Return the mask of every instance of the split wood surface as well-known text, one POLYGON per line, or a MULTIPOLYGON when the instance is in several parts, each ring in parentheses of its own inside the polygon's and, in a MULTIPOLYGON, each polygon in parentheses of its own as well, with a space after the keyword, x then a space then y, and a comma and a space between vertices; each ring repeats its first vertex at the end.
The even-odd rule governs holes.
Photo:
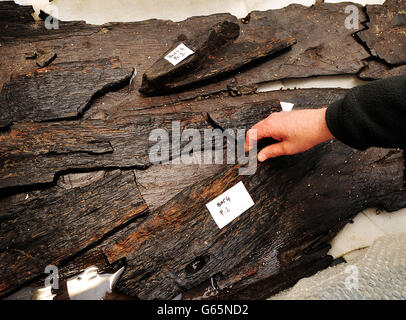
MULTIPOLYGON (((170 299, 182 293, 182 298, 264 298, 329 265, 333 259, 327 255, 330 239, 360 211, 371 206, 393 211, 406 206, 406 194, 404 186, 404 159, 402 150, 372 148, 365 151, 357 151, 336 141, 327 142, 299 155, 282 157, 259 164, 255 175, 243 176, 238 174, 239 164, 151 164, 148 154, 153 143, 148 136, 153 129, 165 129, 172 137, 174 120, 183 129, 198 129, 202 136, 205 129, 247 129, 273 112, 280 111, 280 101, 295 103, 295 108, 319 108, 343 97, 346 89, 309 89, 257 93, 257 86, 268 81, 315 76, 354 75, 370 80, 405 72, 405 49, 404 1, 391 0, 380 6, 359 7, 360 23, 358 30, 345 28, 345 4, 317 4, 311 7, 292 5, 282 9, 252 12, 242 21, 229 14, 195 17, 179 22, 152 20, 129 23, 110 23, 102 26, 88 25, 83 22, 60 22, 58 30, 47 30, 41 21, 33 21, 30 7, 18 6, 11 2, 0 2, 0 245, 0 298, 26 287, 42 284, 45 266, 53 264, 59 266, 62 278, 74 275, 93 264, 106 271, 118 264, 127 266, 117 286, 117 292, 143 299, 170 299), (230 52, 247 42, 254 58, 261 54, 255 51, 271 39, 296 39, 296 43, 284 50, 242 66, 232 59, 226 60, 215 76, 204 82, 204 71, 166 79, 169 86, 180 86, 178 91, 155 96, 146 96, 139 92, 143 74, 181 39, 192 39, 224 20, 239 26, 240 36, 226 47, 230 52), (220 231, 205 204, 242 180, 256 204, 220 231)), ((169 153, 166 162, 180 155, 169 153)))

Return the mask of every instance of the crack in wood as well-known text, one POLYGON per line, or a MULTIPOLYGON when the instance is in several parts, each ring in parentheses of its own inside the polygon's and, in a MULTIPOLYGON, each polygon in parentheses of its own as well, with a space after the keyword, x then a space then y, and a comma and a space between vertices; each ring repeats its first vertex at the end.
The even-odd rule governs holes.
MULTIPOLYGON (((393 211, 406 206, 405 185, 405 158, 396 156, 399 151, 373 148, 360 152, 336 142, 325 143, 302 154, 272 160, 258 165, 256 174, 242 177, 237 174, 238 164, 222 164, 215 166, 175 164, 150 165, 148 155, 150 130, 164 127, 171 137, 171 121, 179 121, 182 129, 247 129, 270 113, 280 110, 279 101, 289 101, 299 108, 319 108, 343 97, 346 89, 313 89, 254 93, 257 84, 272 80, 317 75, 358 74, 370 55, 344 26, 346 4, 317 4, 311 7, 292 5, 282 9, 250 13, 243 22, 228 14, 194 17, 178 23, 159 20, 108 24, 108 32, 100 32, 101 28, 78 22, 63 23, 64 30, 52 34, 46 30, 34 29, 27 10, 10 3, 0 3, 0 40, 5 44, 0 49, 4 58, 0 63, 0 86, 7 91, 9 84, 21 80, 19 93, 24 93, 24 76, 31 72, 51 81, 54 77, 34 70, 33 61, 25 59, 28 40, 32 45, 31 52, 39 46, 43 51, 58 52, 58 64, 54 62, 46 68, 51 75, 55 67, 74 66, 79 70, 72 78, 65 71, 65 82, 88 96, 79 103, 67 98, 65 104, 72 114, 66 118, 65 108, 46 113, 57 97, 40 99, 42 119, 36 118, 38 112, 7 115, 0 130, 0 193, 0 232, 2 239, 0 246, 0 295, 4 296, 43 277, 43 267, 48 264, 57 264, 65 275, 74 275, 93 263, 102 269, 120 261, 128 267, 118 286, 119 291, 141 299, 172 298, 186 290, 191 298, 209 285, 215 286, 217 293, 211 298, 264 298, 296 281, 329 265, 333 259, 327 255, 329 241, 347 221, 363 208, 376 205, 393 211), (224 20, 236 23, 243 31, 236 41, 241 43, 293 36, 299 41, 291 50, 276 54, 271 61, 263 60, 242 68, 240 74, 215 78, 216 82, 165 96, 145 97, 126 88, 135 67, 141 75, 176 39, 183 40, 224 20), (206 202, 242 180, 256 205, 220 231, 205 208, 206 202), (95 88, 94 84, 107 75, 111 76, 107 86, 118 79, 118 88, 95 88), (87 87, 73 84, 81 74, 94 80, 83 80, 87 87), (121 58, 109 63, 104 59, 113 53, 121 58), (96 66, 90 72, 82 62, 96 66), (62 116, 69 121, 54 121, 62 116), (99 46, 101 36, 105 45, 99 46)), ((140 88, 141 77, 133 79, 134 88, 140 88)), ((365 11, 360 10, 360 21, 366 21, 365 11)))

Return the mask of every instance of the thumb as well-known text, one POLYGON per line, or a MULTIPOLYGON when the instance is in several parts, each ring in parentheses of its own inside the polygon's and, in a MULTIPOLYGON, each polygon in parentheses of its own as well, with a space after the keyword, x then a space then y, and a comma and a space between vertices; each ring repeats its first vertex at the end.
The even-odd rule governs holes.
POLYGON ((287 154, 286 148, 287 144, 287 142, 278 142, 280 143, 273 144, 266 147, 259 152, 258 157, 258 161, 262 162, 270 158, 273 158, 287 154))

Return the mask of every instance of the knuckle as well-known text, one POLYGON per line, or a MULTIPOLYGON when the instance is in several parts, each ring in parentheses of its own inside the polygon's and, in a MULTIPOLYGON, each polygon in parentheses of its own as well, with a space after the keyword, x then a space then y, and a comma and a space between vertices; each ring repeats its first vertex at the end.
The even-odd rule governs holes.
POLYGON ((287 149, 286 144, 282 143, 279 145, 279 149, 281 154, 285 154, 287 153, 287 149))
POLYGON ((275 124, 277 122, 279 118, 279 114, 277 113, 272 113, 272 114, 268 116, 266 120, 268 125, 271 124, 275 124))

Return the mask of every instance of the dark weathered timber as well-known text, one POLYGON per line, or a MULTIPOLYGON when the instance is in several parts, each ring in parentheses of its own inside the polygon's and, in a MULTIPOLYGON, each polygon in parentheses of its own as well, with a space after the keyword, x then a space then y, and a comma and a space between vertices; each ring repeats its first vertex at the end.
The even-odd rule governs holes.
POLYGON ((224 130, 229 129, 248 129, 261 120, 264 119, 272 113, 282 111, 278 101, 271 100, 243 104, 238 108, 231 106, 220 106, 213 110, 208 113, 209 118, 218 126, 224 130))
POLYGON ((375 80, 393 76, 399 76, 405 74, 406 74, 406 65, 401 66, 397 67, 390 67, 384 64, 374 60, 368 62, 368 66, 362 71, 360 72, 359 77, 360 79, 367 80, 375 80))
POLYGON ((168 82, 170 83, 175 77, 183 77, 201 67, 210 67, 211 55, 213 57, 225 47, 227 47, 239 36, 240 28, 238 24, 230 21, 224 21, 216 24, 209 29, 197 35, 190 39, 183 35, 178 36, 179 41, 175 42, 143 75, 141 88, 139 90, 142 94, 153 95, 162 94, 169 89, 168 82), (180 45, 183 44, 194 52, 194 53, 182 61, 175 65, 166 60, 164 57, 180 45))
POLYGON ((16 77, 4 85, 0 93, 0 125, 9 125, 15 122, 24 121, 43 121, 58 120, 76 117, 88 106, 95 95, 115 86, 128 84, 132 74, 133 70, 129 68, 122 68, 120 60, 117 57, 92 61, 83 61, 64 63, 56 63, 16 77))
POLYGON ((0 29, 5 32, 0 32, 0 42, 9 44, 23 42, 27 45, 33 40, 32 35, 38 40, 60 39, 66 36, 66 28, 69 28, 69 36, 78 36, 89 35, 100 30, 100 26, 86 24, 84 21, 79 21, 67 22, 59 21, 59 29, 48 29, 43 27, 43 22, 34 20, 33 15, 34 11, 32 6, 24 6, 18 5, 12 1, 3 1, 0 7, 0 29))
POLYGON ((137 218, 147 214, 148 209, 140 194, 136 184, 134 174, 131 170, 125 172, 115 171, 93 173, 93 179, 80 174, 76 179, 71 176, 69 180, 74 180, 80 184, 62 182, 58 185, 47 189, 26 192, 0 200, 0 232, 1 236, 0 249, 0 296, 29 280, 42 275, 46 266, 52 264, 57 264, 102 239, 111 232, 134 220, 133 225, 138 223, 137 218))
MULTIPOLYGON (((344 11, 347 4, 336 4, 326 3, 308 7, 292 5, 282 9, 251 13, 247 19, 248 23, 244 24, 230 14, 218 14, 201 17, 195 17, 179 22, 152 20, 130 23, 113 23, 102 26, 93 26, 75 22, 63 22, 58 30, 46 30, 41 22, 21 20, 13 28, 20 28, 21 32, 13 32, 9 29, 0 28, 0 36, 8 41, 0 47, 0 87, 10 80, 10 76, 33 72, 38 68, 34 60, 27 60, 26 56, 39 50, 57 53, 57 58, 53 63, 61 63, 77 61, 90 61, 112 56, 119 56, 124 68, 136 68, 137 72, 131 90, 127 87, 116 92, 108 93, 94 102, 84 117, 101 117, 108 118, 121 117, 121 112, 128 112, 155 106, 160 106, 183 100, 227 91, 227 85, 234 80, 234 76, 229 76, 222 80, 183 92, 162 96, 146 97, 138 92, 142 81, 142 75, 177 39, 180 34, 184 34, 187 39, 224 20, 240 24, 241 36, 232 43, 237 46, 244 43, 264 43, 274 38, 283 39, 293 36, 298 42, 289 50, 268 61, 263 61, 239 71, 238 81, 241 86, 254 90, 257 83, 294 77, 307 77, 319 75, 356 74, 365 64, 361 61, 370 56, 366 51, 351 35, 358 30, 346 30, 344 22, 347 15, 344 11)), ((360 22, 367 20, 360 9, 360 22)), ((8 24, 8 14, 1 23, 8 24)), ((0 6, 5 6, 3 1, 0 6)))
MULTIPOLYGON (((137 170, 135 171, 137 183, 142 196, 148 207, 151 211, 155 210, 166 203, 170 199, 183 190, 209 177, 214 176, 223 169, 224 165, 215 163, 215 156, 212 160, 212 164, 203 164, 203 152, 195 152, 191 155, 195 162, 191 162, 188 166, 182 163, 170 163, 162 165, 154 165, 145 170, 137 170)), ((224 154, 222 159, 226 159, 224 154)))
MULTIPOLYGON (((183 130, 190 128, 202 129, 210 127, 203 113, 176 113, 172 111, 162 115, 150 113, 146 116, 130 117, 106 121, 100 120, 72 121, 37 123, 17 123, 0 136, 0 188, 6 188, 52 182, 57 174, 62 174, 70 171, 97 168, 127 168, 131 167, 144 168, 150 165, 149 154, 150 149, 157 141, 150 140, 150 134, 155 129, 161 129, 166 130, 171 138, 172 122, 177 121, 183 130)), ((165 157, 164 161, 170 159, 165 157)))
MULTIPOLYGON (((103 119, 80 121, 70 121, 39 123, 17 123, 6 132, 0 135, 0 188, 6 188, 52 182, 56 175, 75 170, 92 170, 92 168, 126 168, 133 167, 144 168, 150 165, 149 156, 150 147, 157 142, 148 140, 152 129, 165 129, 171 136, 172 128, 172 121, 179 121, 182 130, 190 128, 203 129, 212 128, 206 117, 214 111, 213 118, 220 109, 224 108, 224 112, 233 112, 230 107, 235 107, 235 112, 241 110, 250 111, 250 105, 272 100, 278 100, 292 102, 300 106, 310 106, 319 99, 319 95, 323 93, 328 104, 340 96, 342 90, 317 90, 311 90, 272 92, 235 97, 227 96, 221 96, 217 99, 200 100, 181 103, 138 111, 136 117, 132 111, 127 112, 123 109, 120 119, 108 120, 103 119)), ((243 118, 249 125, 267 116, 271 109, 262 109, 261 114, 251 110, 250 117, 243 118)), ((276 101, 269 102, 269 108, 276 105, 276 101)))
MULTIPOLYGON (((254 176, 238 176, 237 167, 230 165, 219 166, 216 172, 200 172, 198 182, 193 176, 193 171, 180 169, 166 165, 156 165, 148 168, 148 173, 135 170, 136 177, 140 176, 140 183, 151 186, 163 193, 179 180, 186 187, 173 196, 176 190, 168 190, 169 201, 153 200, 151 194, 147 196, 154 210, 141 224, 128 226, 100 243, 94 250, 101 250, 110 263, 126 257, 127 265, 126 271, 118 286, 119 291, 142 298, 171 298, 208 280, 214 275, 220 290, 218 297, 264 297, 326 266, 332 260, 327 255, 328 243, 338 230, 358 212, 364 208, 376 206, 394 210, 406 205, 406 195, 403 188, 403 163, 402 151, 396 150, 370 149, 361 153, 337 142, 327 143, 303 154, 273 160, 260 165, 254 176), (218 229, 204 205, 240 180, 244 182, 256 205, 223 229, 218 229), (191 272, 190 263, 199 263, 199 268, 195 273, 191 272), (248 291, 251 287, 261 289, 256 292, 248 291)), ((282 91, 250 96, 259 102, 264 101, 264 95, 280 101, 296 102, 298 107, 321 107, 342 96, 346 91, 328 89, 282 91)), ((212 110, 213 118, 225 125, 230 114, 224 111, 223 118, 212 110)), ((234 122, 243 124, 242 116, 250 114, 241 112, 234 122)), ((261 108, 261 103, 252 106, 261 108)), ((252 114, 246 118, 248 124, 252 114)))
POLYGON ((254 11, 249 14, 246 19, 248 23, 242 28, 244 37, 249 38, 259 35, 265 38, 283 38, 291 36, 297 39, 297 43, 290 50, 283 54, 252 68, 251 68, 236 76, 239 85, 246 85, 289 78, 301 78, 306 77, 339 74, 357 74, 365 64, 362 60, 370 56, 357 42, 351 35, 364 27, 360 24, 367 19, 360 5, 353 4, 359 8, 359 16, 360 22, 359 29, 348 30, 345 26, 345 19, 349 16, 345 13, 346 3, 318 3, 313 6, 309 7, 294 4, 278 10, 254 11))
MULTIPOLYGON (((405 193, 403 189, 403 158, 399 150, 370 149, 364 152, 358 152, 339 143, 327 143, 301 155, 273 160, 260 165, 254 176, 238 176, 237 166, 220 164, 216 169, 197 165, 193 168, 181 165, 153 165, 145 171, 135 170, 135 176, 149 206, 154 210, 145 218, 120 227, 101 240, 89 244, 90 250, 71 259, 67 256, 60 264, 63 270, 77 270, 91 263, 102 267, 126 257, 127 268, 118 288, 121 292, 142 298, 169 298, 203 283, 214 275, 222 297, 256 296, 246 291, 255 285, 262 289, 257 292, 262 296, 284 287, 301 277, 317 271, 330 261, 326 255, 328 242, 343 224, 363 208, 374 206, 395 210, 405 205, 405 193), (204 204, 242 179, 256 205, 220 231, 215 224, 204 204), (192 272, 189 264, 199 262, 199 270, 192 272), (166 202, 162 196, 153 199, 158 192, 167 196, 166 202)), ((281 101, 293 102, 298 107, 320 107, 342 97, 346 91, 337 89, 312 89, 269 92, 245 96, 202 100, 140 111, 141 115, 161 115, 172 112, 173 116, 182 111, 208 114, 224 127, 242 127, 245 122, 247 130, 252 122, 264 117, 281 101), (248 110, 250 100, 252 108, 258 112, 238 112, 238 108, 248 110), (267 99, 274 100, 265 105, 267 99)), ((80 176, 65 176, 57 181, 58 188, 64 187, 65 192, 83 189, 83 184, 99 182, 97 175, 84 174, 80 176)), ((2 291, 7 293, 15 287, 9 283, 2 291)), ((27 193, 13 195, 22 201, 27 193)), ((42 269, 33 271, 33 276, 41 276, 42 269)), ((24 217, 30 211, 28 207, 19 214, 24 217)), ((40 192, 50 192, 54 189, 48 189, 40 192)), ((1 201, 11 202, 9 197, 1 201)), ((77 245, 78 252, 84 246, 77 245)), ((79 197, 71 196, 66 199, 79 197)))
POLYGON ((406 2, 403 0, 386 0, 383 5, 366 5, 366 11, 370 21, 366 23, 369 28, 358 33, 359 38, 367 45, 373 55, 393 65, 397 65, 406 64, 406 2))
MULTIPOLYGON (((158 298, 171 298, 219 273, 224 276, 220 284, 222 289, 231 286, 242 289, 246 285, 264 279, 285 269, 297 267, 299 262, 311 260, 315 262, 326 257, 328 241, 334 236, 337 226, 341 226, 362 209, 373 206, 399 208, 406 204, 406 194, 403 190, 403 157, 400 151, 373 149, 361 153, 337 143, 329 143, 299 156, 282 158, 262 164, 254 176, 239 176, 236 168, 225 169, 222 173, 199 182, 181 192, 152 214, 138 227, 130 226, 121 232, 114 235, 100 245, 109 262, 126 257, 128 264, 126 272, 118 285, 119 291, 145 299, 158 298), (235 184, 242 179, 256 205, 220 231, 205 207, 206 203, 235 184), (250 260, 256 248, 266 248, 270 254, 257 260, 250 260), (193 274, 188 266, 200 259, 203 267, 193 274), (254 264, 258 271, 245 267, 254 264), (323 234, 327 235, 318 242, 323 234)), ((319 269, 320 265, 315 264, 313 272, 319 269)), ((290 277, 296 278, 297 272, 290 277)), ((275 288, 269 288, 269 294, 275 288)))
MULTIPOLYGON (((336 142, 328 143, 296 156, 280 158, 261 164, 254 176, 238 176, 238 166, 220 164, 216 168, 200 166, 152 165, 146 170, 110 171, 115 168, 144 168, 150 165, 147 156, 150 145, 148 134, 154 128, 170 129, 171 120, 179 120, 183 128, 208 128, 213 125, 225 128, 249 127, 253 121, 267 115, 264 102, 273 100, 268 106, 275 106, 280 101, 294 102, 297 107, 320 107, 342 97, 346 90, 297 90, 230 97, 253 92, 258 83, 292 77, 306 77, 316 75, 355 74, 363 67, 369 54, 351 35, 358 30, 345 30, 346 4, 318 4, 310 8, 295 5, 279 10, 251 13, 242 24, 229 14, 194 17, 178 23, 158 20, 90 26, 80 22, 61 23, 59 31, 46 30, 42 23, 31 20, 27 10, 3 1, 0 5, 0 55, 0 89, 7 83, 39 69, 32 54, 36 52, 54 52, 58 57, 47 67, 80 61, 94 61, 118 55, 124 70, 136 68, 138 72, 132 86, 100 96, 94 96, 87 112, 76 115, 82 119, 49 123, 29 123, 30 119, 19 119, 8 130, 2 129, 0 135, 0 184, 5 192, 1 200, 0 227, 9 247, 0 250, 0 260, 6 264, 0 288, 0 297, 40 277, 46 264, 57 264, 66 273, 74 273, 91 264, 105 268, 117 261, 127 261, 127 268, 118 288, 121 292, 142 298, 170 298, 214 279, 220 291, 216 297, 264 297, 326 266, 332 258, 326 255, 329 241, 344 224, 365 207, 382 207, 392 211, 406 205, 403 180, 404 162, 401 150, 370 149, 361 153, 336 142), (138 93, 142 75, 181 34, 188 38, 224 20, 238 23, 242 32, 233 44, 293 36, 299 41, 292 49, 241 69, 240 74, 184 92, 155 97, 145 97, 138 93), (220 232, 204 205, 242 179, 256 204, 220 232), (14 266, 22 272, 22 276, 10 273, 14 266), (50 235, 54 230, 60 237, 50 235)), ((364 13, 360 11, 361 22, 366 20, 364 13)), ((398 17, 394 24, 402 24, 402 19, 398 17)))
POLYGON ((190 86, 195 83, 200 82, 217 77, 221 78, 221 77, 233 75, 242 68, 272 55, 289 48, 296 43, 296 39, 291 37, 284 39, 273 39, 264 43, 250 42, 238 42, 233 45, 229 46, 221 56, 213 56, 200 66, 198 70, 189 76, 183 77, 179 80, 176 79, 171 81, 167 86, 170 90, 174 90, 190 86))
POLYGON ((252 62, 288 48, 296 43, 296 39, 292 38, 282 39, 266 39, 264 43, 258 42, 239 42, 233 45, 233 42, 239 35, 240 28, 238 24, 226 21, 217 24, 205 32, 196 36, 189 40, 178 41, 155 62, 152 67, 145 72, 142 79, 142 84, 139 90, 141 93, 149 95, 160 95, 178 89, 189 87, 193 84, 217 77, 227 75, 252 62), (174 66, 164 58, 168 54, 177 47, 182 42, 195 53, 174 66))

